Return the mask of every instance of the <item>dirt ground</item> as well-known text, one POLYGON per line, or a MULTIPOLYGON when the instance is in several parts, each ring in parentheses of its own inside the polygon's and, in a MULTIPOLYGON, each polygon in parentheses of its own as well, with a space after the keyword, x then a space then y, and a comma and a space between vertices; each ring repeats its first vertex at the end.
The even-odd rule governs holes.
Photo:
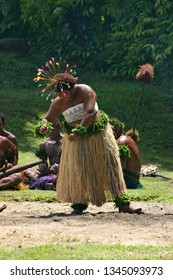
MULTIPOLYGON (((83 215, 72 215, 71 212, 70 204, 56 203, 28 202, 18 203, 20 202, 12 203, 8 202, 7 207, 0 215, 1 235, 0 242, 0 247, 5 248, 23 247, 51 243, 57 243, 74 242, 81 243, 85 242, 101 244, 115 244, 120 243, 126 245, 135 245, 140 244, 165 246, 173 243, 173 203, 153 203, 143 202, 133 203, 134 206, 143 208, 144 214, 138 215, 136 214, 118 213, 118 210, 113 208, 113 203, 106 203, 101 207, 97 207, 90 205, 83 215)), ((4 205, 1 201, 0 206, 4 205)))

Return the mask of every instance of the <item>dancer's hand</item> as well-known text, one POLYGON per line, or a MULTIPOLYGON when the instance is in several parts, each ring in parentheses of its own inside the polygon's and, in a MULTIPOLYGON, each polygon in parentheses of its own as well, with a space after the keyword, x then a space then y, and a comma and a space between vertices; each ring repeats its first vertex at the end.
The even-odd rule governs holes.
POLYGON ((39 133, 43 135, 44 134, 48 131, 48 127, 44 125, 42 125, 39 130, 39 133))

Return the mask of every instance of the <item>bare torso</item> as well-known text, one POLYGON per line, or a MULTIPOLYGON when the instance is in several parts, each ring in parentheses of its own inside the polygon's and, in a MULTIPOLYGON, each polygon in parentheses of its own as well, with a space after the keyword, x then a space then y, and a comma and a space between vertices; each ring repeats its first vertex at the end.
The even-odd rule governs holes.
POLYGON ((15 147, 12 142, 7 139, 6 137, 0 136, 0 167, 4 167, 2 166, 5 164, 5 160, 6 161, 12 165, 16 164, 15 163, 15 147))
POLYGON ((15 145, 19 144, 17 142, 17 141, 16 137, 11 133, 9 131, 5 130, 0 130, 0 135, 7 138, 15 145))
POLYGON ((48 138, 44 142, 40 144, 40 148, 45 151, 46 154, 49 160, 49 164, 52 165, 55 163, 59 164, 60 160, 60 153, 61 145, 59 141, 58 142, 54 140, 52 140, 48 138))
POLYGON ((16 165, 18 161, 18 145, 17 138, 14 136, 16 135, 14 135, 8 131, 3 129, 0 130, 0 135, 7 138, 9 140, 16 146, 16 153, 15 151, 16 155, 16 165))
MULTIPOLYGON (((0 137, 0 172, 2 172, 12 167, 15 165, 16 159, 15 151, 16 151, 15 145, 5 137, 1 136, 0 137)), ((19 184, 22 180, 22 178, 20 174, 19 173, 15 173, 4 178, 0 179, 0 190, 11 189, 13 189, 13 187, 19 184)))
POLYGON ((89 112, 93 111, 95 106, 96 96, 95 92, 88 86, 84 84, 77 84, 72 88, 71 93, 71 95, 67 98, 57 97, 52 104, 46 116, 46 119, 52 122, 56 119, 59 113, 62 113, 68 109, 77 105, 83 103, 86 111, 86 118, 84 118, 84 123, 81 123, 81 120, 80 120, 70 123, 70 126, 75 127, 77 123, 78 124, 82 124, 83 125, 88 126, 94 123, 100 118, 100 114, 99 111, 95 114, 91 114, 89 117, 89 112), (88 112, 88 117, 87 115, 88 112))

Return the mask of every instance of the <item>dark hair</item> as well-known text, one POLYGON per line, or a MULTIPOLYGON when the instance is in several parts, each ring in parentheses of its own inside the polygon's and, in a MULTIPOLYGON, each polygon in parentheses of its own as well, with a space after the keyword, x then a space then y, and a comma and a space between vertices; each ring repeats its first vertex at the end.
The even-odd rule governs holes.
POLYGON ((56 84, 55 82, 54 89, 55 93, 56 92, 64 90, 68 90, 70 89, 75 85, 69 82, 67 83, 61 82, 57 82, 56 84))
POLYGON ((2 122, 2 124, 5 124, 5 119, 6 121, 5 116, 1 111, 0 113, 0 118, 2 122))
POLYGON ((64 90, 68 90, 72 88, 76 83, 77 81, 77 77, 76 79, 73 75, 66 73, 58 73, 60 74, 56 74, 53 78, 52 80, 53 82, 53 86, 55 91, 62 91, 62 89, 64 90))
POLYGON ((139 134, 138 130, 134 129, 136 130, 131 129, 129 130, 125 133, 126 135, 131 137, 136 143, 139 141, 139 134))
POLYGON ((124 126, 125 127, 124 123, 120 121, 120 120, 116 118, 113 118, 109 120, 109 121, 112 126, 112 127, 114 134, 115 138, 118 139, 122 134, 124 130, 124 126))

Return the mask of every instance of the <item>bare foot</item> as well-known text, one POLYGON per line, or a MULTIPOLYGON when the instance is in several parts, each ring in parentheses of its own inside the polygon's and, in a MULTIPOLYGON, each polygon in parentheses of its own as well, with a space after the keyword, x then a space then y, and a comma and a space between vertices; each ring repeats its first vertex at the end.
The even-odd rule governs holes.
POLYGON ((0 207, 0 212, 1 212, 7 208, 7 205, 4 205, 0 207))
POLYGON ((124 206, 119 208, 119 213, 123 213, 136 214, 134 213, 139 214, 143 214, 142 209, 143 208, 139 208, 135 209, 133 208, 129 205, 124 205, 124 206))

